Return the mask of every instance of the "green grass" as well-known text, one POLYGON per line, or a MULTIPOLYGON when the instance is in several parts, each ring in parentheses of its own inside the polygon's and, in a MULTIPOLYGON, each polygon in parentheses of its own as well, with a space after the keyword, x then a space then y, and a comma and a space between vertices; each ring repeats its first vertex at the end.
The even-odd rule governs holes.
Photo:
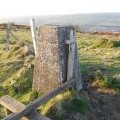
POLYGON ((118 81, 114 78, 108 78, 107 76, 103 76, 104 79, 99 81, 98 87, 110 88, 114 88, 117 92, 118 91, 120 90, 120 82, 118 81))
MULTIPOLYGON (((19 101, 25 104, 27 104, 37 98, 43 96, 41 93, 38 93, 34 91, 32 91, 32 81, 33 77, 34 61, 34 57, 29 51, 29 46, 32 46, 32 41, 30 36, 30 32, 29 30, 13 31, 12 32, 22 41, 17 41, 12 37, 11 36, 10 45, 10 49, 9 51, 5 51, 5 31, 1 30, 3 31, 0 31, 0 73, 0 97, 5 95, 7 94, 13 97, 19 101)), ((83 111, 84 107, 84 102, 80 99, 79 101, 76 97, 71 91, 67 91, 55 97, 39 108, 42 114, 48 114, 48 113, 55 117, 57 119, 61 119, 61 108, 60 110, 58 106, 59 102, 63 105, 62 108, 65 105, 66 101, 66 100, 71 102, 68 103, 71 105, 70 112, 71 110, 75 111, 76 109, 77 108, 79 113, 80 112, 83 111), (51 107, 56 104, 58 110, 57 111, 53 111, 54 113, 54 115, 52 115, 51 107), (78 105, 79 107, 78 109, 77 107, 78 105), (72 98, 72 102, 71 100, 72 98)), ((0 119, 4 117, 4 110, 2 106, 0 106, 0 119)))
POLYGON ((70 117, 69 114, 79 113, 84 114, 87 109, 88 109, 89 105, 89 103, 82 94, 83 93, 78 93, 77 91, 73 90, 68 90, 66 91, 61 94, 60 94, 53 98, 44 105, 40 108, 42 109, 40 109, 42 114, 46 114, 50 116, 50 118, 54 119, 55 120, 64 120, 67 115, 67 120, 70 117))
POLYGON ((88 101, 83 97, 77 94, 78 95, 73 95, 71 99, 68 100, 68 99, 62 102, 62 106, 66 111, 71 112, 75 112, 84 113, 85 111, 88 107, 88 101))
POLYGON ((99 35, 84 34, 78 33, 77 36, 77 41, 80 55, 81 55, 80 59, 81 69, 83 76, 91 75, 92 73, 93 77, 95 73, 98 69, 99 70, 101 71, 104 78, 102 81, 100 81, 99 87, 112 88, 116 89, 114 90, 119 90, 120 88, 120 84, 119 79, 114 78, 115 75, 119 75, 120 73, 120 37, 105 35, 99 35))
MULTIPOLYGON (((32 41, 30 35, 30 31, 28 30, 14 31, 12 32, 22 41, 17 41, 13 38, 11 37, 10 45, 10 49, 11 50, 7 51, 4 50, 5 46, 5 31, 1 29, 0 34, 0 87, 0 97, 7 94, 10 95, 25 104, 27 104, 37 98, 43 96, 39 93, 37 93, 31 90, 32 84, 33 73, 34 65, 34 57, 29 50, 29 47, 32 46, 32 41)), ((119 79, 113 77, 120 74, 120 39, 118 35, 118 37, 112 36, 100 36, 88 34, 85 34, 77 33, 77 38, 78 48, 80 55, 80 68, 82 72, 83 76, 92 75, 90 74, 94 75, 96 70, 100 70, 102 73, 103 78, 104 79, 100 80, 99 87, 112 88, 116 90, 120 90, 120 86, 119 79)), ((88 107, 88 102, 84 97, 79 94, 76 94, 76 92, 67 91, 55 97, 39 108, 39 109, 42 114, 47 114, 52 117, 52 116, 57 120, 63 119, 64 115, 65 114, 61 111, 67 111, 69 115, 69 113, 73 112, 71 113, 79 112, 84 115, 84 113, 88 107)), ((4 116, 3 107, 0 106, 0 119, 4 116)))
MULTIPOLYGON (((15 98, 24 103, 28 103, 29 102, 29 98, 31 94, 32 81, 33 75, 34 57, 29 51, 29 45, 30 47, 32 42, 31 39, 30 32, 29 30, 13 31, 13 33, 22 41, 17 41, 12 37, 11 36, 10 43, 10 49, 9 51, 5 51, 5 35, 6 31, 4 30, 0 30, 0 97, 6 95, 6 94, 10 95, 15 98)), ((0 107, 0 119, 4 116, 3 107, 0 107)))

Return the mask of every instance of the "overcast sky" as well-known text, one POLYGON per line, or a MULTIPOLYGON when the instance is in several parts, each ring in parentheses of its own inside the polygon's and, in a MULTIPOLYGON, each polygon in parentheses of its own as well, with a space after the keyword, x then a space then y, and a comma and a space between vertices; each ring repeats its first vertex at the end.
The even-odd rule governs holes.
POLYGON ((89 13, 112 12, 120 12, 120 0, 0 0, 0 18, 5 17, 21 16, 38 15, 59 15, 68 14, 85 13, 89 13))

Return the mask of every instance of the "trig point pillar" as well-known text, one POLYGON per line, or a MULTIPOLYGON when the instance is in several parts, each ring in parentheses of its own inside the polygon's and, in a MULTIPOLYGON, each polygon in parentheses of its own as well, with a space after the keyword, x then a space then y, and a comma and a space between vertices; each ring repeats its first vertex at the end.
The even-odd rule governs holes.
MULTIPOLYGON (((70 76, 73 77, 77 76, 76 79, 79 76, 74 73, 76 64, 77 62, 76 61, 77 57, 74 57, 77 55, 76 50, 77 50, 76 46, 75 35, 75 31, 73 27, 69 26, 59 26, 55 25, 57 26, 43 26, 39 27, 38 32, 38 37, 39 39, 37 43, 37 53, 35 61, 35 65, 33 79, 33 85, 32 87, 35 91, 43 93, 47 93, 51 91, 59 86, 68 80, 68 75, 70 76), (71 53, 73 52, 72 57, 71 56, 70 51, 73 50, 71 53), (73 68, 69 68, 70 62, 72 67, 73 68), (74 45, 73 49, 69 47, 72 46, 74 45), (71 69, 70 72, 68 72, 69 70, 67 69, 71 69), (73 39, 75 41, 70 41, 73 39), (71 75, 68 74, 73 74, 71 75)), ((72 79, 74 79, 73 78, 69 78, 72 79)))

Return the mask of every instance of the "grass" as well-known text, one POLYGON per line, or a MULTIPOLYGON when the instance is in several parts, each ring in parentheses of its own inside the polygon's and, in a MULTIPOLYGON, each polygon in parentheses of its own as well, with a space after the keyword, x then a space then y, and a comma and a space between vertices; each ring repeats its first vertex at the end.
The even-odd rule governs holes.
POLYGON ((68 100, 68 99, 63 102, 62 105, 64 109, 70 112, 75 112, 84 113, 85 111, 88 107, 88 101, 83 97, 77 94, 74 94, 71 99, 68 100))
MULTIPOLYGON (((1 66, 0 73, 0 97, 5 95, 7 94, 13 97, 19 101, 25 104, 27 104, 37 98, 43 96, 42 94, 31 90, 32 86, 32 82, 34 65, 34 56, 29 50, 29 49, 32 45, 31 39, 30 36, 30 32, 29 30, 13 31, 12 32, 22 41, 17 41, 13 38, 11 36, 10 45, 10 49, 9 51, 5 51, 5 31, 1 29, 0 34, 0 68, 1 66)), ((60 119, 64 116, 62 115, 61 117, 61 113, 63 109, 64 109, 67 111, 72 111, 69 109, 70 110, 64 108, 65 107, 66 100, 69 101, 69 106, 70 104, 72 108, 70 109, 75 110, 78 104, 81 109, 80 108, 79 112, 83 111, 84 106, 82 102, 82 100, 78 100, 73 92, 68 90, 68 91, 65 92, 55 97, 39 108, 39 111, 43 114, 50 114, 48 115, 52 117, 52 116, 56 119, 60 119), (58 111, 51 110, 51 109, 54 105, 57 110, 58 111), (74 108, 72 104, 75 104, 76 107, 74 108), (54 112, 53 116, 52 113, 52 112, 54 112), (80 105, 79 103, 80 101, 80 105)), ((4 117, 4 111, 2 106, 0 106, 0 119, 4 117)))
POLYGON ((102 80, 98 80, 95 76, 95 80, 94 78, 96 84, 93 84, 99 86, 99 87, 112 88, 116 90, 120 90, 120 84, 119 79, 113 77, 120 74, 120 62, 119 58, 120 52, 120 36, 118 36, 100 35, 84 34, 78 33, 77 36, 77 40, 78 44, 79 52, 81 56, 80 62, 81 66, 81 69, 83 76, 88 76, 92 74, 94 77, 96 71, 99 70, 102 72, 102 76, 103 76, 102 80))
POLYGON ((107 76, 103 76, 104 79, 100 80, 96 80, 98 81, 94 82, 93 87, 97 87, 101 88, 99 87, 104 88, 102 87, 107 88, 113 88, 117 91, 119 91, 120 89, 120 82, 118 81, 114 78, 108 78, 107 76))
MULTIPOLYGON (((0 97, 7 94, 10 95, 15 98, 24 103, 28 103, 29 102, 29 98, 31 94, 32 81, 34 64, 34 55, 32 55, 29 51, 29 46, 32 45, 31 39, 30 32, 29 30, 15 31, 13 31, 14 33, 21 41, 17 41, 13 38, 11 36, 10 45, 10 49, 9 51, 5 51, 5 30, 1 30, 0 33, 0 71, 0 97)), ((0 120, 4 115, 3 109, 1 106, 0 109, 0 120)))
MULTIPOLYGON (((4 50, 5 46, 5 31, 1 29, 0 34, 0 88, 0 97, 7 94, 10 95, 25 104, 27 104, 37 98, 42 96, 42 94, 41 93, 37 93, 31 90, 34 65, 34 56, 31 51, 29 51, 32 45, 32 42, 30 36, 30 31, 28 30, 14 31, 13 32, 21 41, 17 41, 13 38, 11 37, 10 45, 10 49, 11 50, 7 51, 4 50)), ((115 36, 99 35, 85 34, 77 33, 77 38, 78 48, 80 55, 80 67, 83 76, 87 76, 91 75, 95 76, 96 72, 97 71, 101 71, 101 78, 99 75, 95 77, 94 81, 94 85, 98 87, 111 88, 119 91, 120 89, 120 80, 114 76, 119 76, 120 72, 120 38, 119 36, 115 36)), ((46 114, 52 117, 57 120, 60 120, 65 118, 65 116, 70 117, 67 115, 74 113, 79 113, 84 114, 89 105, 88 101, 81 94, 71 90, 68 90, 63 93, 58 95, 49 101, 39 108, 39 110, 42 114, 46 114)), ((3 107, 0 106, 0 119, 4 116, 3 107)))
POLYGON ((83 94, 76 92, 78 91, 72 90, 68 90, 58 95, 50 100, 45 104, 40 107, 40 110, 42 114, 46 114, 50 116, 50 118, 54 119, 55 120, 61 120, 65 119, 66 116, 67 118, 67 120, 70 116, 68 115, 71 113, 79 113, 84 114, 84 113, 88 107, 89 105, 88 101, 86 100, 88 99, 84 99, 86 98, 81 95, 83 94))

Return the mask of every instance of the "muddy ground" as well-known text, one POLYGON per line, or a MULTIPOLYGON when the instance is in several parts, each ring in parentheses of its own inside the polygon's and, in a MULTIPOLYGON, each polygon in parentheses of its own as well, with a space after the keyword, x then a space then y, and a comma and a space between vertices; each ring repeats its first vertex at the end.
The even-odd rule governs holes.
POLYGON ((101 92, 96 89, 92 88, 90 88, 85 92, 87 92, 90 104, 90 106, 86 113, 87 119, 90 120, 120 120, 120 93, 109 93, 109 91, 106 93, 102 92, 104 91, 101 92))

